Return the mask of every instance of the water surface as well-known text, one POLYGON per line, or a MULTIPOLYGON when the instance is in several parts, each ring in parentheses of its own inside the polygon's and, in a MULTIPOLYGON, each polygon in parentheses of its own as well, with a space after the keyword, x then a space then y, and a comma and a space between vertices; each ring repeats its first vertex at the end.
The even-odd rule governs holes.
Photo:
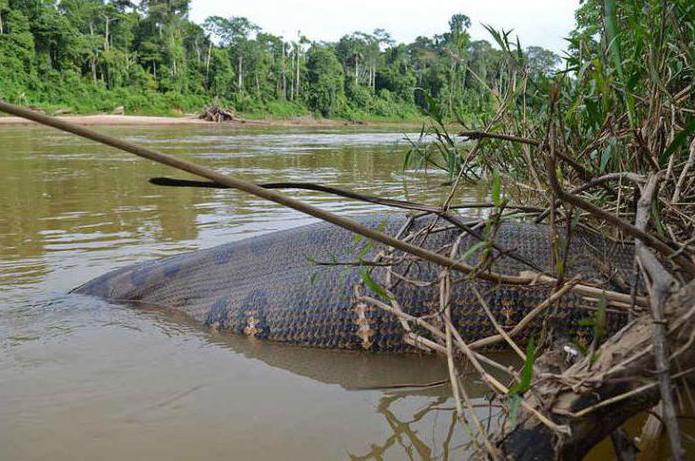
MULTIPOLYGON (((214 245, 312 221, 308 217, 236 191, 155 187, 146 181, 153 176, 187 177, 167 168, 75 137, 39 127, 0 127, 0 440, 0 459, 328 459, 462 459, 467 441, 465 432, 455 421, 448 388, 397 392, 374 387, 429 383, 447 378, 443 363, 435 357, 370 355, 289 347, 216 334, 177 318, 68 294, 69 289, 105 271, 143 260, 214 245)), ((443 176, 402 170, 406 145, 400 132, 230 130, 217 127, 175 127, 99 127, 102 131, 173 154, 255 182, 300 181, 315 182, 393 198, 439 203, 447 192, 443 176)), ((292 195, 322 208, 346 214, 379 211, 377 207, 313 192, 292 191, 292 195)), ((483 387, 472 376, 466 384, 482 406, 483 387)), ((469 188, 458 201, 481 201, 484 191, 469 188)), ((489 411, 480 407, 481 418, 489 411)))

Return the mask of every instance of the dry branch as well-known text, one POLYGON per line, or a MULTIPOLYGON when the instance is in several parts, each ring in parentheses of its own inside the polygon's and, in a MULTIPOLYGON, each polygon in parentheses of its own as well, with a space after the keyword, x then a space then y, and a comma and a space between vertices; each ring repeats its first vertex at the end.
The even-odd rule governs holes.
POLYGON ((553 190, 559 199, 584 210, 618 228, 634 238, 643 241, 645 245, 649 246, 666 258, 672 258, 681 268, 692 276, 695 276, 695 265, 687 258, 681 255, 675 255, 676 249, 674 249, 656 237, 640 229, 609 212, 576 195, 566 192, 561 186, 557 178, 553 172, 556 170, 556 162, 552 154, 549 158, 549 182, 553 190))
MULTIPOLYGON (((671 445, 674 461, 681 461, 684 455, 671 387, 670 368, 668 362, 668 344, 666 338, 666 325, 663 313, 663 305, 678 285, 676 280, 667 272, 655 256, 651 253, 642 240, 638 239, 636 243, 636 257, 643 274, 644 279, 648 281, 647 287, 649 291, 652 317, 653 321, 653 336, 654 340, 653 351, 659 385, 663 416, 671 445)), ((638 202, 635 223, 636 227, 642 230, 646 230, 649 219, 649 214, 659 181, 659 175, 651 175, 641 192, 641 196, 638 202)))

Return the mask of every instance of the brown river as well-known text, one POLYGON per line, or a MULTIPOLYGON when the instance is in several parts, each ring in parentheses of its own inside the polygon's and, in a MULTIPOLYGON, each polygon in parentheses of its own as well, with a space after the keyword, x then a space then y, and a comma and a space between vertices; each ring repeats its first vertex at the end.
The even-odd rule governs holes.
MULTIPOLYGON (((213 333, 179 318, 67 294, 70 289, 99 274, 138 261, 211 246, 309 222, 309 217, 233 190, 166 188, 150 185, 147 179, 156 176, 187 177, 170 169, 45 127, 0 127, 0 460, 111 460, 134 459, 163 460, 206 459, 441 460, 466 458, 470 444, 466 429, 457 424, 448 386, 422 390, 414 386, 447 379, 444 363, 436 357, 371 355, 284 346, 213 333)), ((446 195, 445 176, 402 169, 407 144, 401 132, 290 129, 260 130, 197 126, 151 127, 100 127, 96 129, 256 182, 300 181, 321 183, 390 198, 411 199, 437 205, 446 195)), ((289 191, 294 196, 325 209, 346 214, 380 211, 377 207, 313 192, 289 191)), ((472 375, 466 384, 484 420, 491 415, 481 383, 472 375)), ((486 192, 480 188, 465 189, 458 202, 486 200, 486 192)))

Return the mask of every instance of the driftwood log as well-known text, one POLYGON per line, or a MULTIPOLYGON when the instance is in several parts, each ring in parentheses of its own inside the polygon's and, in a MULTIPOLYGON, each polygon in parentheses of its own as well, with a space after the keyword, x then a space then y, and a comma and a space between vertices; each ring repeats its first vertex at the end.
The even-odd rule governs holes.
POLYGON ((199 119, 205 120, 218 123, 223 122, 227 122, 236 120, 235 111, 231 108, 223 108, 215 104, 212 105, 204 108, 200 115, 199 114, 199 119))

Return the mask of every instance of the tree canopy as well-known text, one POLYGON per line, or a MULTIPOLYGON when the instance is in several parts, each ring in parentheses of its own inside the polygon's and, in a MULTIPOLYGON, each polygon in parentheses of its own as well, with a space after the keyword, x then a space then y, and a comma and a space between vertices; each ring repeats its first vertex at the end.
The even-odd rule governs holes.
MULTIPOLYGON (((385 29, 347 34, 334 43, 311 42, 299 33, 288 39, 264 31, 248 18, 211 16, 199 25, 188 19, 190 0, 146 0, 136 3, 126 0, 0 0, 0 95, 13 102, 85 112, 108 111, 123 105, 128 112, 167 113, 197 110, 215 99, 245 112, 275 115, 299 115, 311 112, 328 117, 360 118, 367 117, 413 118, 428 108, 425 93, 441 101, 449 116, 462 116, 492 107, 493 101, 482 89, 500 84, 501 51, 485 41, 472 41, 467 31, 472 20, 462 13, 451 16, 448 30, 433 37, 419 37, 411 44, 395 43, 385 29)), ((528 47, 529 64, 540 73, 552 72, 559 57, 540 47, 528 47)))

